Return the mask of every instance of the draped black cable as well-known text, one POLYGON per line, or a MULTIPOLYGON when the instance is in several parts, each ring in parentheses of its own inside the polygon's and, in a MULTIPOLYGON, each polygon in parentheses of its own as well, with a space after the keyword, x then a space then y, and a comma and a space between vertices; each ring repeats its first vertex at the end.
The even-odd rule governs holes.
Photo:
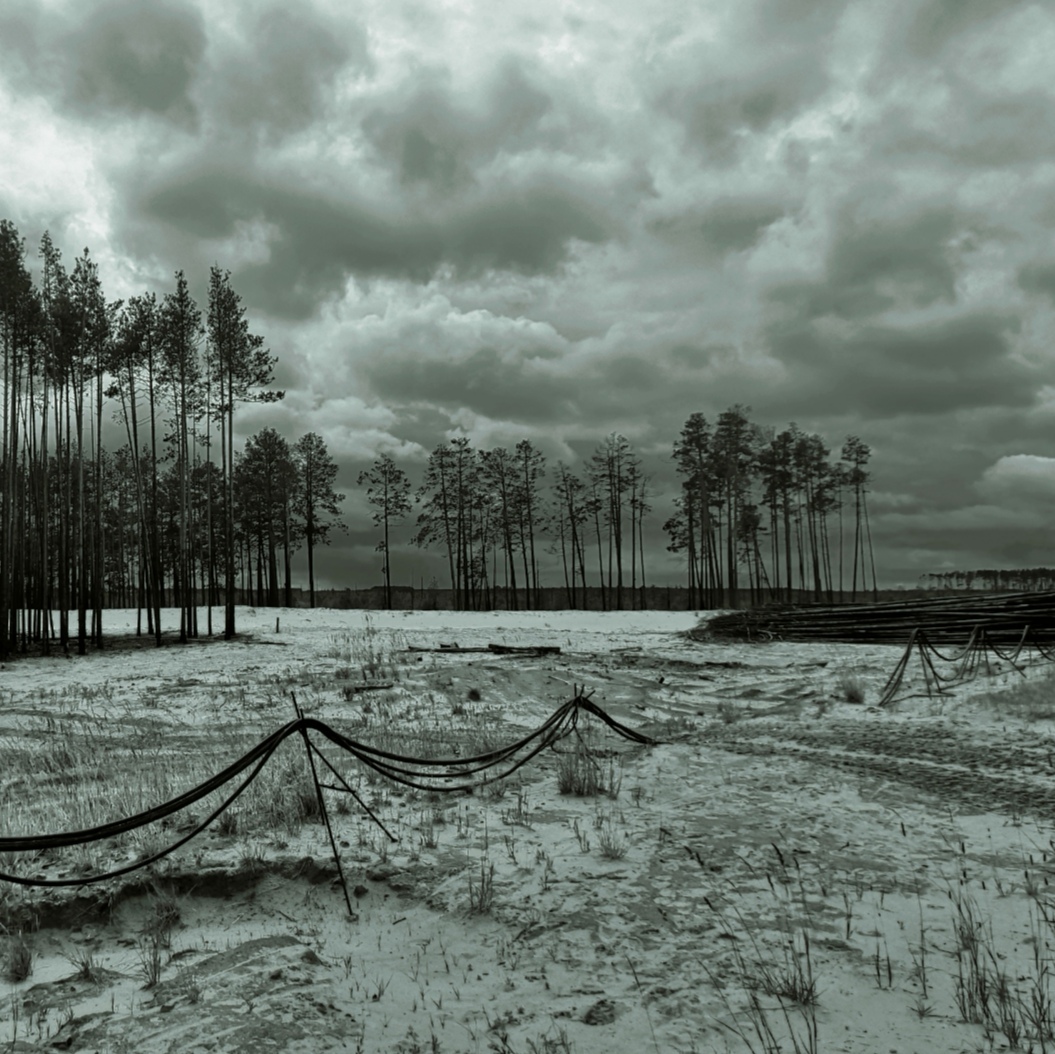
MULTIPOLYGON (((59 879, 26 878, 0 871, 0 880, 24 886, 82 886, 127 874, 161 860, 202 832, 248 788, 278 747, 289 735, 300 734, 308 745, 309 757, 319 756, 344 787, 391 839, 392 835, 306 735, 308 731, 316 731, 340 749, 387 778, 413 788, 441 792, 470 792, 478 787, 508 777, 541 752, 575 731, 580 709, 596 717, 620 736, 641 744, 653 744, 657 741, 616 721, 576 686, 574 698, 563 704, 535 730, 509 746, 462 758, 427 759, 398 754, 352 740, 323 722, 299 713, 297 718, 278 729, 221 772, 170 801, 124 819, 73 832, 32 836, 0 837, 0 853, 35 852, 87 844, 134 830, 178 812, 219 789, 255 764, 249 775, 210 815, 177 841, 142 860, 98 875, 59 879), (497 767, 502 770, 482 780, 466 779, 497 767), (518 757, 529 746, 527 754, 518 757)), ((313 770, 315 785, 321 786, 313 770)))
POLYGON ((990 656, 1005 661, 1018 673, 1025 677, 1025 668, 1019 658, 1024 650, 1031 649, 1038 660, 1055 661, 1055 649, 1048 645, 1028 624, 1024 626, 1012 653, 994 638, 993 627, 985 623, 978 623, 973 626, 968 640, 959 653, 948 655, 936 648, 921 626, 912 629, 904 651, 881 691, 878 705, 881 709, 891 703, 900 690, 913 652, 919 653, 928 696, 936 692, 943 694, 952 686, 963 683, 977 676, 983 663, 987 674, 993 674, 990 656), (935 666, 934 659, 956 665, 953 670, 943 673, 935 666))

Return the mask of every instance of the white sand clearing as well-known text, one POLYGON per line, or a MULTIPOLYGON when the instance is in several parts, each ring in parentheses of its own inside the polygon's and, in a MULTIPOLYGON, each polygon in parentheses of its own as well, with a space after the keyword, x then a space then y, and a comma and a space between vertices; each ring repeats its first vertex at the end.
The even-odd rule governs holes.
MULTIPOLYGON (((82 828, 151 807, 211 775, 294 716, 292 701, 353 738, 399 752, 466 755, 519 739, 582 686, 615 718, 660 740, 655 747, 634 745, 587 720, 594 761, 576 759, 572 739, 530 761, 505 783, 467 795, 424 794, 392 783, 326 744, 322 751, 398 840, 392 844, 349 794, 324 791, 354 909, 349 916, 299 737, 287 739, 249 791, 205 832, 148 871, 81 890, 31 891, 0 882, 0 1049, 145 1052, 250 1051, 636 1052, 791 1051, 865 1054, 1054 1048, 1055 982, 1051 960, 1055 913, 1051 892, 1055 704, 1046 667, 1000 671, 930 699, 918 677, 891 710, 870 707, 901 652, 889 647, 697 644, 681 636, 697 619, 685 613, 380 613, 239 609, 240 640, 108 649, 86 657, 21 659, 0 670, 0 836, 82 828), (560 646, 561 654, 541 657, 407 651, 408 647, 560 646), (593 784, 587 796, 559 793, 560 772, 593 784)), ((193 828, 221 799, 216 795, 161 825, 71 851, 6 855, 0 869, 44 878, 94 873, 139 859, 193 828)), ((107 634, 134 630, 134 613, 106 612, 107 634)))

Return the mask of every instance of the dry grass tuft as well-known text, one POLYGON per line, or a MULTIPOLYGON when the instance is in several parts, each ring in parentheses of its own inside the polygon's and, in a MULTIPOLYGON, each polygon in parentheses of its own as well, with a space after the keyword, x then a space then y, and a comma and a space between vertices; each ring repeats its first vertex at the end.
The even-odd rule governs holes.
POLYGON ((866 694, 863 680, 858 674, 849 672, 841 675, 838 684, 838 690, 841 697, 845 702, 853 704, 861 704, 865 702, 866 694))
POLYGON ((618 797, 621 788, 622 776, 616 774, 614 759, 610 756, 603 767, 591 742, 576 734, 573 746, 558 753, 557 779, 559 794, 581 797, 604 795, 614 799, 618 797))
POLYGON ((33 955, 32 950, 22 934, 18 935, 10 940, 5 957, 4 970, 5 976, 10 983, 17 983, 24 981, 33 973, 33 955))

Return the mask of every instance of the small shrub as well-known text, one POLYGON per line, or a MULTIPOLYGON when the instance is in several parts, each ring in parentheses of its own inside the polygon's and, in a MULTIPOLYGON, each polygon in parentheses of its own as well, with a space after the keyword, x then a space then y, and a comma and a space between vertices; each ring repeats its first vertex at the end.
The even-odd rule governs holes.
POLYGON ((152 898, 152 919, 149 925, 151 930, 161 935, 167 945, 169 935, 174 927, 178 925, 181 919, 181 909, 175 897, 167 891, 156 890, 152 898))
POLYGON ((559 793, 566 795, 572 795, 581 797, 597 795, 601 789, 598 764, 582 741, 576 738, 574 748, 559 755, 557 776, 559 793))
POLYGON ((993 708, 1004 714, 1029 722, 1037 722, 1055 719, 1055 675, 1048 673, 1039 677, 1019 680, 1012 686, 1003 690, 983 694, 976 697, 975 702, 993 708))
POLYGON ((144 989, 150 989, 156 987, 160 980, 162 967, 161 960, 161 952, 164 942, 161 932, 155 931, 143 934, 137 942, 137 947, 140 964, 140 972, 144 980, 144 989))
POLYGON ((808 932, 804 928, 801 932, 801 947, 784 948, 784 963, 780 965, 769 962, 758 963, 758 977, 761 989, 768 995, 793 1002, 805 1007, 814 1007, 818 1001, 818 988, 813 969, 808 932))
POLYGON ((267 869, 267 863, 260 849, 247 843, 242 848, 239 855, 238 870, 241 874, 250 876, 262 874, 267 869))

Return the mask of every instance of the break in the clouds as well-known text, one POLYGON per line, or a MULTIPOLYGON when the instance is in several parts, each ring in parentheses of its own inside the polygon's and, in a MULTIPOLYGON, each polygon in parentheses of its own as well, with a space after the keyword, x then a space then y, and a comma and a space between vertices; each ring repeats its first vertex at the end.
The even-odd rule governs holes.
POLYGON ((229 268, 259 330, 279 355, 286 402, 245 411, 245 432, 271 422, 291 437, 315 428, 339 455, 344 487, 380 451, 420 464, 432 446, 459 432, 486 446, 532 438, 552 455, 575 460, 611 430, 624 431, 667 478, 661 459, 688 413, 747 403, 760 423, 821 431, 835 447, 852 431, 873 445, 877 555, 891 583, 948 565, 1045 562, 1043 534, 1055 491, 1055 254, 1049 233, 1055 220, 1055 12, 1048 3, 1007 0, 757 0, 437 5, 429 2, 306 3, 11 0, 0 12, 0 208, 33 242, 48 227, 69 258, 87 245, 101 264, 110 297, 169 287, 173 270, 185 268, 200 296, 211 263, 229 268))

